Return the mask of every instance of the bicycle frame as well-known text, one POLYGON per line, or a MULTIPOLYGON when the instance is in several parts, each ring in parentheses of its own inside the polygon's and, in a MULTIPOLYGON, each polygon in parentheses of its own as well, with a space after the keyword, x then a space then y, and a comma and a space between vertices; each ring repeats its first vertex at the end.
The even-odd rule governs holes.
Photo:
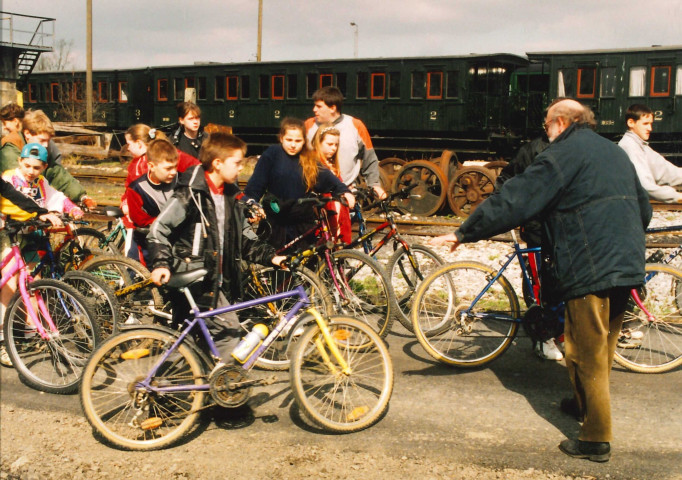
POLYGON ((36 303, 40 311, 44 317, 51 333, 46 330, 39 319, 35 309, 27 286, 33 279, 28 272, 28 267, 21 254, 17 241, 13 239, 10 253, 2 261, 0 265, 0 272, 10 265, 9 271, 4 275, 0 281, 0 289, 8 283, 10 279, 18 274, 18 286, 23 302, 25 306, 31 322, 42 339, 47 340, 54 334, 58 334, 58 330, 47 310, 41 295, 35 295, 36 303), (13 264, 10 263, 14 260, 13 264))
MULTIPOLYGON (((484 288, 474 299, 471 304, 462 314, 471 314, 471 311, 482 297, 484 296, 493 284, 497 281, 514 259, 518 259, 522 273, 523 281, 532 293, 536 284, 532 280, 523 259, 525 255, 541 253, 541 247, 533 247, 521 248, 516 238, 515 232, 512 230, 512 236, 514 243, 514 251, 508 255, 506 260, 493 278, 491 278, 484 288)), ((636 289, 634 287, 629 293, 636 304, 647 317, 649 321, 654 321, 655 317, 649 312, 643 304, 636 289)), ((521 322, 522 318, 512 318, 506 315, 494 315, 486 314, 486 316, 491 317, 497 320, 511 321, 517 323, 521 322)), ((650 274, 645 277, 645 283, 651 279, 654 274, 650 274)), ((539 298, 534 295, 535 302, 538 302, 539 298)))
MULTIPOLYGON (((184 321, 189 324, 182 332, 176 341, 162 356, 147 375, 145 379, 136 383, 136 387, 158 393, 171 392, 210 391, 210 384, 196 385, 192 384, 168 387, 152 385, 152 380, 158 370, 168 358, 178 347, 198 324, 199 329, 209 348, 210 352, 214 359, 220 359, 221 357, 206 324, 204 319, 214 317, 226 313, 236 311, 271 302, 295 297, 299 299, 285 316, 280 321, 249 358, 241 367, 245 370, 249 370, 260 356, 276 339, 285 328, 292 323, 292 319, 304 305, 309 305, 310 301, 301 285, 292 290, 249 301, 227 306, 204 312, 200 312, 186 287, 178 289, 187 296, 194 316, 192 320, 184 321)), ((343 373, 350 374, 350 368, 341 355, 335 343, 331 337, 325 321, 315 309, 311 307, 307 311, 312 314, 322 332, 326 342, 340 366, 343 373)))

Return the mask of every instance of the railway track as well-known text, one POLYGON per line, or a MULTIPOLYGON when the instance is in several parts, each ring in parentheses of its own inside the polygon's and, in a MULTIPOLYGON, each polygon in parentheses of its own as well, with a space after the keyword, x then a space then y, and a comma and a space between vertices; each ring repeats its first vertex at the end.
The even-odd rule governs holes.
MULTIPOLYGON (((436 236, 450 232, 462 224, 462 219, 449 216, 439 216, 421 217, 413 215, 398 216, 396 220, 402 234, 416 236, 436 236)), ((72 173, 74 177, 87 183, 104 183, 123 186, 126 176, 119 174, 85 173, 78 172, 72 173)), ((647 248, 672 248, 678 246, 682 241, 680 231, 680 237, 669 233, 647 236, 647 248)), ((668 204, 652 201, 653 208, 657 211, 668 211, 673 212, 682 211, 682 204, 668 204)), ((369 229, 383 222, 382 218, 370 216, 366 219, 369 229)), ((511 236, 507 234, 495 237, 491 240, 506 242, 511 242, 511 236)), ((98 199, 98 203, 103 206, 119 206, 119 201, 114 202, 98 199)), ((90 220, 95 222, 100 221, 106 221, 106 218, 96 215, 90 215, 90 220)), ((246 181, 240 181, 239 184, 242 189, 246 186, 246 181)))

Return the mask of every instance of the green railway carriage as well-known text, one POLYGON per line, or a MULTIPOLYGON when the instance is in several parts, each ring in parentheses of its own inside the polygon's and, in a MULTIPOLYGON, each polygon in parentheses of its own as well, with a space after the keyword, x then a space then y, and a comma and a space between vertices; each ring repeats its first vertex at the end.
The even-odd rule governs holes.
MULTIPOLYGON (((371 133, 380 158, 397 157, 408 159, 436 157, 445 149, 456 150, 459 159, 510 156, 520 140, 540 134, 544 109, 553 97, 570 96, 594 108, 600 133, 616 140, 624 130, 623 114, 631 103, 646 103, 656 112, 652 144, 676 162, 682 158, 682 45, 633 49, 529 53, 526 57, 505 53, 455 56, 229 63, 209 63, 124 70, 104 70, 92 72, 96 119, 121 132, 138 121, 170 130, 177 121, 176 103, 190 98, 202 108, 203 122, 228 125, 251 145, 250 153, 258 153, 263 146, 274 143, 278 125, 285 116, 304 118, 312 116, 312 93, 321 86, 336 85, 345 95, 344 111, 363 120, 371 133)), ((84 72, 33 72, 24 89, 25 107, 44 109, 53 120, 80 120, 76 114, 84 115, 84 72)))
MULTIPOLYGON (((202 108, 203 121, 232 126, 235 133, 246 137, 250 143, 271 144, 280 121, 285 115, 306 118, 312 115, 312 93, 321 86, 332 85, 339 87, 345 96, 344 111, 363 120, 374 137, 377 148, 389 156, 396 153, 417 158, 458 145, 485 152, 489 150, 489 138, 507 135, 514 117, 508 100, 510 78, 515 69, 529 65, 526 58, 510 54, 478 55, 408 58, 389 58, 218 64, 154 67, 133 70, 97 71, 93 74, 96 100, 103 104, 99 118, 105 120, 110 127, 121 129, 140 121, 159 127, 177 122, 175 104, 190 97, 202 108), (106 95, 97 95, 104 81, 110 89, 106 95)), ((58 96, 31 93, 49 90, 52 83, 82 85, 84 72, 52 73, 33 73, 27 84, 26 107, 45 108, 53 112, 52 118, 59 121, 58 96)))
POLYGON ((626 130, 624 115, 628 106, 635 103, 647 104, 654 112, 654 126, 651 143, 659 144, 661 150, 675 157, 679 157, 682 137, 682 45, 629 49, 549 52, 527 53, 529 61, 544 65, 549 75, 549 98, 563 96, 573 97, 592 108, 597 120, 597 131, 610 138, 616 138, 626 130))

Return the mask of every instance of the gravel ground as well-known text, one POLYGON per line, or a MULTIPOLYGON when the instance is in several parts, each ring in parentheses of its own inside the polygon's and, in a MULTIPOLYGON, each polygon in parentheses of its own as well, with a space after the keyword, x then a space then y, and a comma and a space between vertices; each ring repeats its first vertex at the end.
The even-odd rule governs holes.
MULTIPOLYGON (((137 453, 121 452, 105 446, 94 439, 85 420, 80 413, 48 410, 41 413, 4 402, 0 406, 0 480, 99 479, 127 478, 164 479, 259 479, 263 478, 292 479, 322 478, 349 479, 487 479, 596 479, 594 476, 565 476, 534 469, 522 470, 507 469, 497 470, 475 465, 447 461, 447 456, 423 450, 409 455, 392 450, 389 443, 382 444, 370 435, 361 436, 354 442, 339 437, 316 435, 312 444, 310 435, 295 428, 280 429, 275 436, 260 437, 258 423, 227 433, 223 429, 210 428, 192 441, 166 451, 137 453)), ((444 247, 438 250, 447 261, 474 259, 495 266, 510 250, 509 244, 487 241, 462 246, 452 253, 444 247)), ((666 213, 656 213, 652 226, 679 223, 682 215, 666 213)), ((510 270, 506 275, 513 283, 519 278, 519 271, 510 270)), ((3 384, 13 372, 2 369, 3 384)), ((52 402, 61 397, 45 396, 52 402)))

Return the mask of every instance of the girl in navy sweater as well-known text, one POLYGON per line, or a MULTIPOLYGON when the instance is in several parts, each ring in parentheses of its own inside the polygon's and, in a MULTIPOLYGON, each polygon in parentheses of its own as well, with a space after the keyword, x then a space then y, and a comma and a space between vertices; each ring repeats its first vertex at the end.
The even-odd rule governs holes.
POLYGON ((320 165, 314 152, 310 151, 306 144, 304 122, 298 119, 287 117, 281 123, 279 136, 280 144, 269 147, 260 157, 245 189, 246 197, 258 201, 267 193, 264 207, 268 220, 272 226, 272 233, 269 242, 278 249, 289 241, 311 228, 314 223, 314 214, 308 205, 297 205, 295 200, 305 197, 308 192, 325 193, 344 196, 350 206, 354 205, 355 200, 346 186, 329 170, 320 165))

